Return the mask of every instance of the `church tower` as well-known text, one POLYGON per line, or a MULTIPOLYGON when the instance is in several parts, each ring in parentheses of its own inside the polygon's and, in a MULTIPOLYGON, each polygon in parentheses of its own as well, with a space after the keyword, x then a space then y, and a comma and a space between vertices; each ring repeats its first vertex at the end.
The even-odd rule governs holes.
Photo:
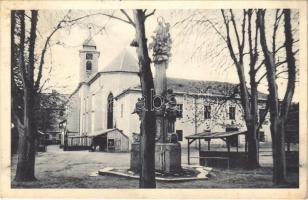
POLYGON ((79 52, 80 60, 80 67, 79 78, 79 82, 82 82, 86 80, 92 75, 98 72, 98 60, 100 53, 96 48, 96 45, 92 37, 90 27, 89 29, 89 36, 84 42, 82 46, 82 48, 79 52))

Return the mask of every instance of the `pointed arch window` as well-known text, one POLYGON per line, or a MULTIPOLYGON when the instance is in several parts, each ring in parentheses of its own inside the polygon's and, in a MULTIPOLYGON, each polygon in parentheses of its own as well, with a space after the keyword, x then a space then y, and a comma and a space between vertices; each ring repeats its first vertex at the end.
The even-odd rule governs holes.
POLYGON ((108 102, 107 107, 107 129, 112 129, 113 127, 113 95, 114 94, 110 93, 107 99, 107 104, 108 102))
POLYGON ((86 64, 86 70, 92 70, 92 62, 91 61, 87 61, 86 64))

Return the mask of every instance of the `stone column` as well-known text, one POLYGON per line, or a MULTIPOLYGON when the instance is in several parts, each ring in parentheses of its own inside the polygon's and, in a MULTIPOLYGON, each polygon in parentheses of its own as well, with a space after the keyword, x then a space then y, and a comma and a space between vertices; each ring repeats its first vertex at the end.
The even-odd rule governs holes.
MULTIPOLYGON (((175 107, 176 101, 172 90, 167 90, 167 81, 166 72, 169 60, 172 40, 171 42, 169 31, 169 24, 164 22, 164 21, 161 17, 158 21, 158 25, 155 31, 155 36, 153 37, 153 41, 148 48, 153 50, 153 61, 156 69, 155 72, 155 78, 154 82, 155 86, 155 94, 152 100, 154 110, 155 108, 156 118, 156 135, 157 141, 155 145, 155 169, 160 172, 167 173, 173 172, 178 173, 181 169, 181 145, 177 141, 177 139, 171 141, 168 137, 168 118, 172 124, 173 130, 176 117, 176 111, 175 107)), ((134 141, 131 150, 131 170, 135 171, 139 171, 140 167, 140 141, 134 141)), ((143 103, 141 99, 138 99, 133 113, 137 113, 141 118, 142 112, 142 107, 143 103)))
POLYGON ((153 51, 153 60, 155 67, 155 97, 153 100, 153 102, 156 114, 156 127, 158 140, 155 146, 155 169, 164 173, 177 172, 181 171, 181 148, 180 144, 176 141, 171 142, 168 136, 168 119, 174 112, 174 105, 176 102, 171 90, 167 92, 167 81, 166 72, 171 54, 170 52, 172 43, 171 38, 169 32, 169 24, 164 22, 163 18, 161 18, 156 21, 158 21, 158 25, 155 31, 155 36, 151 38, 153 38, 153 43, 150 44, 150 47, 153 51))
POLYGON ((167 142, 167 135, 168 121, 165 115, 164 103, 166 98, 165 99, 166 90, 167 92, 167 87, 166 72, 167 62, 166 61, 164 62, 156 62, 155 65, 155 82, 154 80, 155 86, 155 92, 156 98, 153 99, 155 106, 159 106, 156 104, 160 104, 160 108, 156 108, 156 137, 158 140, 158 142, 165 143, 167 142))

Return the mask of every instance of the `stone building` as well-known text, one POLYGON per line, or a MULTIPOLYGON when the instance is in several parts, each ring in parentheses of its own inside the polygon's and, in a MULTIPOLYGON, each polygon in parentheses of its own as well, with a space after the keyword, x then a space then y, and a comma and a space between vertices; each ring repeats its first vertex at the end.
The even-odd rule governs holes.
MULTIPOLYGON (((139 133, 140 122, 138 116, 132 113, 135 107, 135 104, 141 96, 140 80, 138 74, 139 69, 137 61, 129 49, 124 49, 108 64, 99 72, 98 62, 100 54, 97 49, 93 39, 89 38, 83 44, 83 48, 79 51, 80 61, 79 83, 75 91, 71 94, 69 103, 67 106, 68 113, 67 122, 67 130, 72 133, 79 136, 90 135, 94 133, 103 132, 107 129, 118 128, 129 138, 130 144, 134 133, 139 133)), ((175 124, 175 130, 178 135, 178 139, 182 143, 182 147, 186 147, 185 136, 190 135, 196 132, 211 131, 246 130, 238 94, 234 93, 236 85, 231 83, 212 81, 203 81, 174 78, 168 78, 167 82, 168 88, 172 88, 176 96, 177 106, 181 113, 175 124)), ((270 133, 268 123, 268 119, 261 129, 260 140, 263 142, 270 142, 270 133)), ((260 93, 259 99, 260 113, 264 107, 266 96, 260 93)), ((244 141, 244 138, 240 138, 240 143, 244 141)))

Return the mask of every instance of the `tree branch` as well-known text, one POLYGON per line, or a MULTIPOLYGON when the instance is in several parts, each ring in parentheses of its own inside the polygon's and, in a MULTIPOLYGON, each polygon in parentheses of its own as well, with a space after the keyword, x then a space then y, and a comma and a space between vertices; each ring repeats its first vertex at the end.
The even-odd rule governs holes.
POLYGON ((227 46, 228 46, 231 57, 236 65, 238 64, 238 61, 234 53, 233 47, 231 41, 230 36, 230 32, 229 21, 226 17, 223 9, 221 9, 222 17, 223 15, 224 23, 226 28, 227 34, 226 38, 227 46))
POLYGON ((153 11, 146 15, 145 14, 145 18, 149 18, 148 17, 155 14, 156 10, 155 8, 153 11))
POLYGON ((125 10, 121 9, 119 10, 125 15, 129 22, 129 24, 133 25, 133 27, 137 27, 136 26, 134 22, 129 16, 126 12, 125 10))
MULTIPOLYGON (((232 9, 230 9, 231 19, 231 20, 234 30, 236 37, 237 42, 239 51, 239 53, 241 49, 241 45, 239 35, 236 24, 234 17, 234 15, 232 9)), ((240 52, 239 54, 241 54, 240 52)))
POLYGON ((62 28, 61 23, 60 21, 56 27, 47 38, 44 45, 40 59, 40 61, 38 70, 38 74, 35 84, 35 89, 38 89, 39 87, 42 76, 43 67, 45 58, 46 50, 47 52, 47 47, 49 44, 50 40, 55 33, 60 29, 62 28))

